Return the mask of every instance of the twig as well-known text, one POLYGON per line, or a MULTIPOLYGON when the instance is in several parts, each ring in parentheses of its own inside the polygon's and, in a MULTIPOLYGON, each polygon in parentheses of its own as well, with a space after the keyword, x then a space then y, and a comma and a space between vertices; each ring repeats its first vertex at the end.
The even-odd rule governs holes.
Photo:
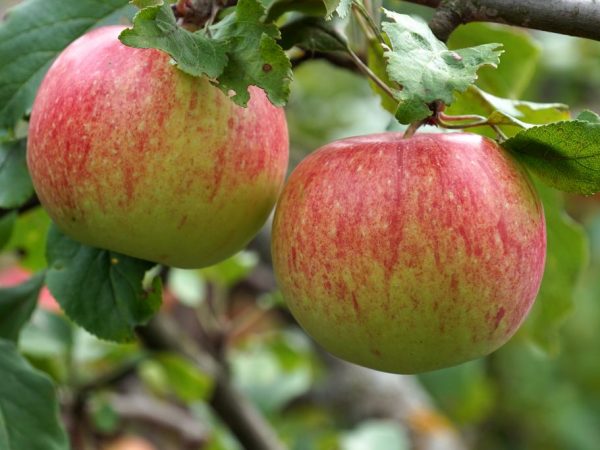
POLYGON ((35 195, 26 202, 26 203, 19 207, 14 209, 0 208, 0 218, 4 217, 14 211, 17 211, 18 214, 22 214, 34 209, 40 205, 39 199, 35 195))
POLYGON ((184 410, 167 402, 163 401, 141 394, 130 394, 124 395, 112 394, 109 398, 109 403, 113 410, 121 417, 128 420, 145 422, 165 430, 174 431, 185 443, 186 447, 195 448, 201 447, 208 441, 209 433, 205 427, 184 410))

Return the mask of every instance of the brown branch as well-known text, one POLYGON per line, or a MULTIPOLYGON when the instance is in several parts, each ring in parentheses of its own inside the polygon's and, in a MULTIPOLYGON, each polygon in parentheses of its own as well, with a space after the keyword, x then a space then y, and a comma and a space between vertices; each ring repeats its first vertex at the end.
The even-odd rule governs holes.
POLYGON ((206 25, 211 25, 219 11, 225 8, 236 4, 238 0, 178 0, 172 7, 174 13, 180 24, 184 27, 194 31, 204 27, 206 25))
POLYGON ((206 352, 182 334, 179 327, 172 320, 165 316, 157 316, 149 325, 138 330, 138 334, 147 348, 154 350, 172 351, 195 361, 205 373, 209 374, 215 380, 215 386, 210 402, 211 406, 221 419, 232 431, 244 448, 256 450, 283 450, 283 446, 271 426, 249 400, 236 389, 233 385, 225 365, 220 359, 206 352))
POLYGON ((39 206, 40 204, 39 199, 35 195, 28 200, 28 201, 18 208, 12 209, 4 208, 0 208, 0 219, 14 211, 15 211, 19 214, 25 213, 39 206))
POLYGON ((396 421, 411 431, 411 448, 434 450, 465 450, 467 446, 458 431, 446 417, 436 409, 431 398, 415 376, 390 374, 376 371, 345 362, 339 359, 323 354, 324 360, 328 367, 326 380, 319 390, 311 394, 313 400, 342 413, 353 422, 359 422, 375 417, 384 418, 396 421))
POLYGON ((600 40, 600 7, 596 1, 586 0, 406 0, 412 3, 438 8, 430 24, 431 28, 439 39, 446 40, 453 29, 460 24, 479 21, 500 23, 596 40, 600 40))
POLYGON ((174 432, 185 442, 185 448, 197 448, 203 446, 208 441, 209 431, 186 411, 165 401, 160 400, 141 394, 133 394, 121 395, 112 393, 110 397, 109 402, 113 410, 123 419, 132 421, 145 422, 162 429, 174 432))

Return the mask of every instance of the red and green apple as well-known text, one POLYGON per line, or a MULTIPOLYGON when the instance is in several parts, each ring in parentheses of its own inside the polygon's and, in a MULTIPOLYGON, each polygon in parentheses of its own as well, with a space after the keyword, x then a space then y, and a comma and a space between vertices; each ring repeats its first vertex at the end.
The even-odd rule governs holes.
POLYGON ((44 207, 62 231, 86 244, 169 265, 192 268, 214 264, 240 250, 255 234, 266 220, 281 190, 288 162, 288 133, 283 110, 272 105, 260 88, 250 87, 251 99, 247 108, 237 106, 207 79, 188 76, 176 68, 165 53, 152 49, 134 49, 121 44, 117 37, 124 27, 112 26, 97 29, 81 37, 64 50, 50 68, 38 91, 32 111, 28 144, 28 164, 36 191, 44 207))
POLYGON ((516 331, 530 309, 540 287, 545 262, 546 232, 542 204, 525 170, 493 141, 469 133, 419 134, 405 140, 401 134, 389 133, 345 139, 326 145, 301 162, 290 177, 277 206, 273 227, 273 262, 279 285, 293 315, 314 339, 333 354, 355 363, 388 372, 415 373, 446 367, 488 354, 506 342, 516 331))

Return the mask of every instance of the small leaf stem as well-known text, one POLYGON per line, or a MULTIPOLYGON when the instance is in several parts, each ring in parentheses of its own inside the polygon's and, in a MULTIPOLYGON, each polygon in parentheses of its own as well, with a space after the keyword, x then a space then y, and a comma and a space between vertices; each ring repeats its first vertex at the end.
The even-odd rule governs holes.
POLYGON ((381 89, 392 99, 395 101, 397 101, 391 88, 373 72, 349 46, 345 49, 347 50, 352 59, 360 70, 364 73, 381 89))
POLYGON ((382 36, 378 26, 363 5, 353 1, 352 6, 352 10, 358 22, 366 36, 370 40, 377 40, 384 48, 384 49, 388 47, 385 41, 382 36))
POLYGON ((490 125, 487 118, 482 116, 476 115, 458 115, 456 116, 448 115, 442 112, 437 112, 434 117, 434 120, 437 125, 449 129, 458 129, 475 127, 479 126, 490 125), (464 122, 466 121, 471 121, 466 123, 454 123, 457 122, 464 122))
POLYGON ((474 121, 487 121, 486 117, 479 115, 448 115, 442 112, 437 112, 437 118, 442 120, 446 122, 469 121, 469 120, 474 121))
POLYGON ((483 126, 488 126, 492 128, 498 136, 498 140, 501 142, 507 139, 507 137, 497 124, 490 122, 488 118, 478 115, 448 115, 440 111, 434 115, 434 120, 437 125, 447 129, 462 129, 483 126), (470 121, 470 123, 452 123, 455 122, 459 122, 470 121))

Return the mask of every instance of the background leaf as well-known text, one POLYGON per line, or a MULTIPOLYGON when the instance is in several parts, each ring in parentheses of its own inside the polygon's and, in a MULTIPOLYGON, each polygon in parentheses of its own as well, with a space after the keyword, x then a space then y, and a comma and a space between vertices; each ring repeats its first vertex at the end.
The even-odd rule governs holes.
MULTIPOLYGON (((471 85, 465 92, 458 93, 454 102, 446 111, 451 115, 476 114, 486 117, 492 116, 496 111, 528 124, 544 124, 553 122, 569 120, 570 114, 567 106, 559 103, 538 103, 498 97, 471 85)), ((522 131, 522 127, 510 126, 501 126, 502 131, 509 137, 513 136, 522 131)), ((488 127, 475 127, 468 130, 474 132, 491 137, 495 137, 495 133, 488 127)))
POLYGON ((157 393, 166 396, 173 394, 182 401, 186 403, 190 403, 208 399, 212 391, 213 385, 213 380, 207 375, 199 371, 197 365, 185 359, 173 354, 164 353, 153 356, 153 358, 143 362, 139 369, 141 377, 149 387, 157 393))
POLYGON ((585 121, 591 123, 600 123, 600 116, 596 113, 592 111, 586 110, 584 111, 583 111, 578 115, 576 119, 578 120, 585 121))
POLYGON ((329 23, 322 19, 311 17, 303 17, 285 24, 281 29, 281 38, 279 42, 283 49, 287 50, 294 46, 313 52, 334 52, 338 51, 347 52, 346 46, 344 41, 331 26, 329 23))
POLYGON ((502 44, 504 51, 500 58, 500 63, 497 68, 483 67, 478 71, 477 86, 500 97, 519 98, 528 86, 534 74, 541 53, 540 48, 529 33, 523 30, 504 25, 479 22, 475 22, 460 26, 450 35, 447 44, 449 49, 457 49, 485 44, 492 42, 497 42, 502 44))
POLYGON ((399 450, 408 450, 410 445, 406 430, 402 428, 399 423, 391 420, 370 420, 362 423, 355 429, 347 433, 343 436, 341 449, 346 450, 359 450, 374 449, 399 450))
POLYGON ((6 213, 0 217, 0 251, 8 243, 12 234, 17 215, 16 211, 13 211, 6 213))
POLYGON ((21 255, 20 264, 21 266, 32 271, 38 271, 46 268, 46 262, 45 253, 47 233, 50 226, 50 218, 43 208, 39 207, 19 215, 17 219, 11 237, 5 249, 21 255))
POLYGON ((0 447, 4 450, 68 450, 70 447, 64 430, 59 422, 58 404, 55 391, 51 382, 46 376, 34 369, 18 354, 14 345, 9 342, 0 339, 0 373, 2 373, 2 383, 0 383, 0 447))
POLYGON ((8 14, 5 22, 0 23, 0 95, 0 127, 13 128, 18 120, 22 118, 30 109, 39 84, 53 59, 71 42, 97 25, 116 22, 120 17, 129 15, 131 10, 127 0, 83 0, 75 1, 53 0, 27 0, 14 7, 8 14))
POLYGON ((523 328, 538 346, 551 353, 556 353, 558 346, 558 330, 574 307, 574 295, 579 281, 589 259, 588 242, 586 235, 582 227, 571 219, 565 212, 561 194, 537 181, 536 186, 543 203, 546 220, 547 236, 547 255, 544 275, 539 294, 523 328))
POLYGON ((39 294, 43 284, 44 278, 44 274, 40 273, 19 285, 12 287, 0 289, 0 338, 17 341, 21 329, 30 318, 37 304, 39 294))
POLYGON ((335 1, 327 0, 274 0, 269 5, 265 21, 267 23, 273 22, 287 12, 293 11, 302 13, 305 15, 315 17, 322 17, 330 14, 335 11, 335 1))
POLYGON ((134 328, 148 321, 160 306, 162 294, 160 279, 156 276, 150 289, 145 290, 142 283, 146 271, 152 268, 155 264, 109 251, 86 246, 78 243, 60 232, 54 225, 49 232, 47 248, 48 270, 46 280, 48 287, 65 312, 71 319, 91 333, 101 338, 120 342, 132 340, 134 336, 134 328))
POLYGON ((22 205, 33 195, 34 191, 31 179, 28 170, 26 162, 26 139, 4 143, 0 143, 0 208, 14 208, 22 205))

